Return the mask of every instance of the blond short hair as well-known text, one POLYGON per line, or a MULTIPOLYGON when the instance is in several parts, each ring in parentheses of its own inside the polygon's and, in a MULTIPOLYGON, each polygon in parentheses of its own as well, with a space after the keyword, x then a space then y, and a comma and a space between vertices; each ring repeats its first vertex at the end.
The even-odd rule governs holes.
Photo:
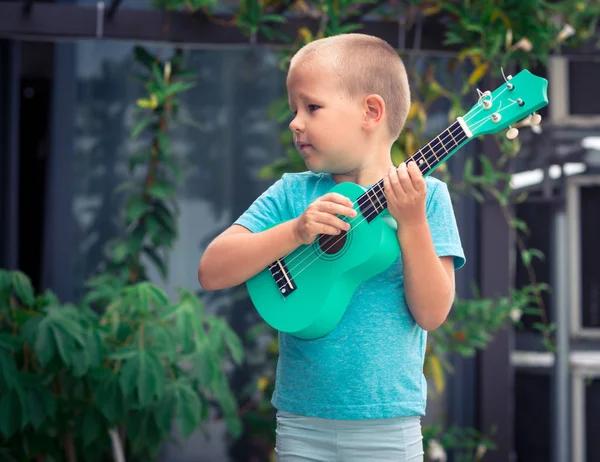
POLYGON ((382 39, 370 35, 355 33, 347 33, 315 40, 302 47, 293 57, 290 63, 290 71, 297 64, 308 60, 313 57, 322 57, 327 66, 332 66, 333 71, 338 75, 343 86, 351 97, 361 98, 369 94, 378 94, 384 101, 387 113, 389 133, 393 140, 397 139, 406 121, 410 106, 410 91, 407 73, 403 62, 394 48, 382 39))

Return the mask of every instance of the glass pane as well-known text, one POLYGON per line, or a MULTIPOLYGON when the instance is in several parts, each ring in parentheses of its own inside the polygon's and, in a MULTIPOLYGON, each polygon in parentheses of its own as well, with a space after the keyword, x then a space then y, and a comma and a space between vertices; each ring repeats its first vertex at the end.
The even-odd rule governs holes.
MULTIPOLYGON (((518 218, 526 222, 530 230, 529 234, 519 233, 527 249, 533 248, 538 249, 546 256, 544 262, 537 258, 533 258, 531 263, 537 283, 543 283, 550 284, 551 266, 553 261, 551 257, 552 252, 553 204, 549 202, 526 202, 516 205, 516 214, 518 218)), ((531 284, 531 278, 522 260, 518 247, 515 244, 516 279, 515 288, 520 289, 531 284)), ((534 323, 540 322, 540 315, 525 314, 522 318, 525 332, 540 332, 532 327, 534 323)), ((542 296, 546 318, 551 314, 551 299, 548 291, 543 291, 542 296)))
POLYGON ((600 63, 594 62, 576 61, 569 61, 568 67, 569 83, 569 112, 574 115, 596 115, 600 114, 600 99, 589 97, 596 93, 597 83, 600 78, 600 63))
POLYGON ((517 370, 515 374, 514 432, 515 442, 515 450, 518 460, 530 462, 546 462, 551 460, 551 448, 548 443, 551 439, 551 409, 549 405, 551 401, 550 392, 551 380, 548 372, 530 372, 517 370))
POLYGON ((586 417, 585 428, 586 456, 585 461, 592 462, 600 460, 600 441, 598 437, 600 433, 600 378, 591 379, 586 383, 585 394, 585 413, 586 417))
MULTIPOLYGON (((269 103, 284 93, 284 76, 278 69, 277 57, 265 50, 194 50, 186 52, 186 67, 197 71, 198 85, 184 95, 180 112, 181 120, 170 132, 174 153, 184 164, 185 180, 178 197, 181 212, 179 219, 179 237, 170 255, 167 288, 172 294, 179 285, 193 290, 199 288, 197 280, 197 265, 203 249, 210 239, 230 224, 270 182, 257 180, 259 168, 275 159, 281 152, 278 127, 266 114, 269 103)), ((139 177, 132 178, 127 165, 128 155, 149 145, 147 137, 132 141, 130 133, 135 121, 135 100, 144 95, 141 86, 133 77, 132 45, 114 42, 80 42, 76 47, 77 98, 75 112, 73 212, 78 223, 77 256, 74 272, 77 287, 81 288, 85 279, 101 260, 101 251, 106 241, 118 233, 121 221, 117 215, 120 205, 113 189, 126 180, 141 181, 139 177)), ((152 272, 152 279, 160 283, 159 274, 152 272)))
POLYGON ((581 280, 581 299, 582 321, 583 326, 589 328, 600 328, 600 271, 598 263, 600 256, 600 245, 598 241, 600 226, 600 216, 598 212, 598 204, 600 204, 600 186, 585 186, 580 189, 580 216, 581 264, 580 268, 581 280))

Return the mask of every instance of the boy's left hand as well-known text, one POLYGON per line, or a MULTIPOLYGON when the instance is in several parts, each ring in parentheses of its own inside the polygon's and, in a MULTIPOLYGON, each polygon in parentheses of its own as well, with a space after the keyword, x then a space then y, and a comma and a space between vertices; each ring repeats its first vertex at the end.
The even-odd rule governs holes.
POLYGON ((414 161, 410 161, 408 167, 403 161, 397 169, 392 167, 384 178, 384 191, 386 196, 388 209, 393 217, 398 223, 399 226, 410 227, 423 224, 427 222, 425 205, 426 197, 426 183, 421 171, 414 161))

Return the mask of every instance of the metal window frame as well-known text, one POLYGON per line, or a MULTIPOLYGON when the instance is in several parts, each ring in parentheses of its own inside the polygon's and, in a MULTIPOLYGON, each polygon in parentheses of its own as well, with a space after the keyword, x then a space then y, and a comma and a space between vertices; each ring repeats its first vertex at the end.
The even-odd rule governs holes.
POLYGON ((548 106, 550 118, 553 125, 560 126, 569 126, 583 128, 589 128, 600 127, 600 114, 596 116, 590 116, 574 115, 569 112, 570 105, 569 100, 569 86, 571 83, 569 78, 568 67, 569 61, 574 58, 563 56, 552 56, 548 62, 548 80, 552 82, 549 88, 551 104, 548 106))
POLYGON ((569 302, 571 315, 570 324, 571 337, 583 339, 600 339, 600 328, 589 328, 582 326, 581 303, 582 298, 580 285, 581 275, 580 265, 581 261, 581 244, 579 228, 580 224, 580 188, 583 186, 596 185, 600 186, 600 175, 582 175, 567 178, 567 212, 569 232, 570 238, 568 244, 569 248, 568 265, 570 269, 569 274, 570 298, 569 302))

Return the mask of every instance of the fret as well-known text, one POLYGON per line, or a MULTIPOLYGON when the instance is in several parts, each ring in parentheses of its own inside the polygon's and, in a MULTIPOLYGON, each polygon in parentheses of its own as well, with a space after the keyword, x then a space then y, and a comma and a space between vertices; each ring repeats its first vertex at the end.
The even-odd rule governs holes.
POLYGON ((439 158, 434 148, 433 147, 433 143, 435 140, 425 146, 426 148, 430 148, 429 149, 435 158, 436 163, 439 162, 439 158))
POLYGON ((438 139, 440 144, 446 153, 447 154, 448 152, 443 143, 439 135, 437 138, 438 139))
POLYGON ((425 155, 419 150, 420 151, 416 151, 421 154, 421 161, 416 163, 418 165, 422 164, 423 160, 426 163, 428 168, 430 169, 431 167, 425 155))
MULTIPOLYGON (((450 156, 460 143, 466 139, 466 134, 458 122, 455 122, 431 141, 420 149, 405 162, 413 161, 417 164, 424 176, 428 174, 435 169, 437 165, 450 156)), ((383 211, 387 208, 387 201, 383 184, 384 184, 382 179, 358 197, 357 202, 361 212, 368 222, 372 221, 383 211)))
POLYGON ((383 208, 387 207, 387 199, 385 195, 383 180, 381 180, 372 188, 381 204, 383 208))
POLYGON ((367 196, 373 206, 374 210, 377 211, 377 208, 375 204, 368 193, 369 193, 370 189, 366 191, 367 196))
POLYGON ((382 203, 379 197, 377 192, 376 192, 375 188, 370 188, 370 189, 372 192, 372 194, 375 198, 379 204, 383 211, 383 207, 384 208, 382 203))
POLYGON ((455 148, 460 143, 456 142, 456 140, 452 134, 451 130, 449 129, 446 130, 452 139, 455 145, 455 148))

